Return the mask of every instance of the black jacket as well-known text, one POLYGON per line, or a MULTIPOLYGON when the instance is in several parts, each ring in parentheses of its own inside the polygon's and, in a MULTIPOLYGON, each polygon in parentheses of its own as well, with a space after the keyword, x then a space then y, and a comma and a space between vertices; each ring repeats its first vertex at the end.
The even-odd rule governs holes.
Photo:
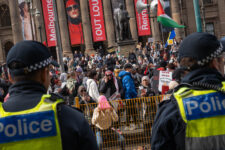
MULTIPOLYGON (((151 149, 154 150, 184 150, 185 148, 185 133, 186 125, 182 118, 180 114, 178 105, 174 97, 172 96, 169 100, 163 101, 163 102, 159 104, 154 123, 152 129, 152 134, 151 149)), ((206 68, 202 68, 191 72, 184 77, 181 82, 181 85, 176 88, 175 91, 182 87, 187 87, 199 90, 214 89, 215 91, 218 87, 222 87, 221 81, 225 81, 225 80, 223 76, 217 71, 213 69, 206 68)))
MULTIPOLYGON (((103 78, 100 82, 99 87, 99 92, 104 94, 105 95, 107 99, 111 97, 109 96, 112 96, 116 91, 116 89, 113 79, 109 81, 106 83, 105 82, 103 78)), ((117 78, 117 82, 119 87, 119 92, 123 99, 124 92, 121 81, 118 79, 117 78)))
MULTIPOLYGON (((94 135, 89 126, 82 113, 75 109, 71 107, 67 106, 63 104, 59 104, 57 108, 58 113, 58 117, 60 128, 61 133, 63 150, 71 150, 75 149, 82 150, 96 150, 98 149, 94 135)), ((40 84, 32 81, 22 81, 24 82, 19 82, 15 84, 10 87, 9 92, 10 96, 7 102, 3 103, 3 107, 5 111, 10 112, 15 112, 30 109, 34 107, 38 104, 41 99, 42 95, 46 93, 46 89, 40 84)), ((56 100, 58 97, 55 98, 56 100)))

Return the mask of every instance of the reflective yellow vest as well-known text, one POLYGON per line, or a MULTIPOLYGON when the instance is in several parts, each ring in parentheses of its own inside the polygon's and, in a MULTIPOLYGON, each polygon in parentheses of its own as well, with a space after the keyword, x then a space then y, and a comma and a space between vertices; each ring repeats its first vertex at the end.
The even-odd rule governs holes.
POLYGON ((61 103, 63 100, 58 100, 54 102, 48 99, 52 96, 48 95, 43 95, 41 100, 38 105, 31 109, 18 112, 5 112, 2 106, 2 103, 0 103, 0 150, 39 150, 62 150, 62 146, 60 130, 57 115, 57 104, 61 103))
MULTIPOLYGON (((191 89, 184 87, 175 92, 174 96, 177 101, 179 108, 180 113, 184 122, 186 123, 185 144, 185 150, 220 150, 225 149, 225 94, 223 94, 214 90, 203 90, 203 91, 191 89)), ((225 84, 223 83, 222 89, 225 89, 225 84)))

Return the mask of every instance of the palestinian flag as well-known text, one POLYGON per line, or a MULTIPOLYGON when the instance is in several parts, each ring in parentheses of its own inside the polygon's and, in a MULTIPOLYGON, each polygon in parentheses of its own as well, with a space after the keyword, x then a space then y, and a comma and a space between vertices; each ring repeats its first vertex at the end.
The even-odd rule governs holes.
POLYGON ((163 25, 167 27, 178 28, 183 28, 186 26, 180 25, 171 18, 166 14, 165 13, 164 11, 161 3, 160 0, 158 0, 158 8, 157 17, 157 21, 161 23, 163 25))

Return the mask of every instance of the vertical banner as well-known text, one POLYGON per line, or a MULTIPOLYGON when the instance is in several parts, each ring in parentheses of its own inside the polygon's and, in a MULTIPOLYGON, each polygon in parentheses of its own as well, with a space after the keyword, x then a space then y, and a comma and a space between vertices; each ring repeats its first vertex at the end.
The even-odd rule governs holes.
MULTIPOLYGON (((143 10, 141 14, 138 14, 137 10, 136 9, 136 4, 138 0, 134 0, 135 4, 136 16, 138 31, 138 35, 140 36, 144 36, 151 35, 150 24, 149 15, 147 11, 148 11, 147 9, 143 10)), ((142 0, 143 2, 143 3, 147 4, 147 0, 142 0)))
POLYGON ((25 0, 18 0, 19 7, 20 17, 22 25, 22 29, 23 39, 26 40, 33 40, 33 34, 34 30, 32 30, 32 25, 34 28, 33 22, 32 24, 32 19, 31 15, 29 11, 29 8, 28 3, 25 2, 25 0))
POLYGON ((83 44, 84 42, 82 27, 81 13, 80 9, 79 0, 65 0, 66 9, 68 21, 68 26, 70 35, 71 45, 74 45, 83 44))
POLYGON ((92 28, 92 33, 94 42, 104 41, 106 40, 105 29, 103 13, 102 4, 102 0, 89 0, 89 5, 91 18, 92 28))
POLYGON ((47 43, 48 47, 51 47, 56 46, 56 34, 55 27, 54 18, 53 1, 51 0, 42 0, 43 10, 45 25, 46 32, 47 38, 47 43))

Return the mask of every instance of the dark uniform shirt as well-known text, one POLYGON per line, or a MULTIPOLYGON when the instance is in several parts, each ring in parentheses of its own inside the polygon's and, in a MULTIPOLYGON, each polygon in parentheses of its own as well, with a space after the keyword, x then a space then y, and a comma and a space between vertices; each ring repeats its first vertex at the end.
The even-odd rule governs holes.
MULTIPOLYGON (((59 104, 57 108, 57 111, 61 134, 63 150, 75 150, 73 149, 82 150, 96 150, 98 149, 94 135, 89 126, 82 113, 75 109, 71 107, 67 106, 63 104, 59 104)), ((3 107, 5 111, 10 112, 14 112, 21 111, 33 108, 34 107, 40 102, 42 95, 46 94, 46 89, 41 84, 31 81, 22 81, 24 82, 19 82, 15 84, 10 87, 9 92, 10 96, 7 102, 3 103, 3 107)), ((58 98, 56 97, 55 97, 56 100, 58 98)), ((54 97, 52 98, 54 101, 54 97)))
MULTIPOLYGON (((185 148, 185 137, 186 125, 182 118, 180 114, 179 109, 177 102, 173 96, 172 96, 170 100, 162 101, 164 102, 160 103, 157 111, 153 127, 152 128, 152 134, 151 149, 154 150, 184 150, 185 148)), ((217 87, 222 87, 222 83, 225 79, 219 72, 213 69, 206 68, 202 68, 191 72, 185 76, 182 80, 182 85, 180 85, 177 89, 177 90, 182 87, 189 86, 189 88, 192 88, 201 90, 212 89, 211 87, 215 87, 214 91, 217 87), (202 86, 193 86, 194 83, 198 83, 198 85, 204 85, 202 86)))

